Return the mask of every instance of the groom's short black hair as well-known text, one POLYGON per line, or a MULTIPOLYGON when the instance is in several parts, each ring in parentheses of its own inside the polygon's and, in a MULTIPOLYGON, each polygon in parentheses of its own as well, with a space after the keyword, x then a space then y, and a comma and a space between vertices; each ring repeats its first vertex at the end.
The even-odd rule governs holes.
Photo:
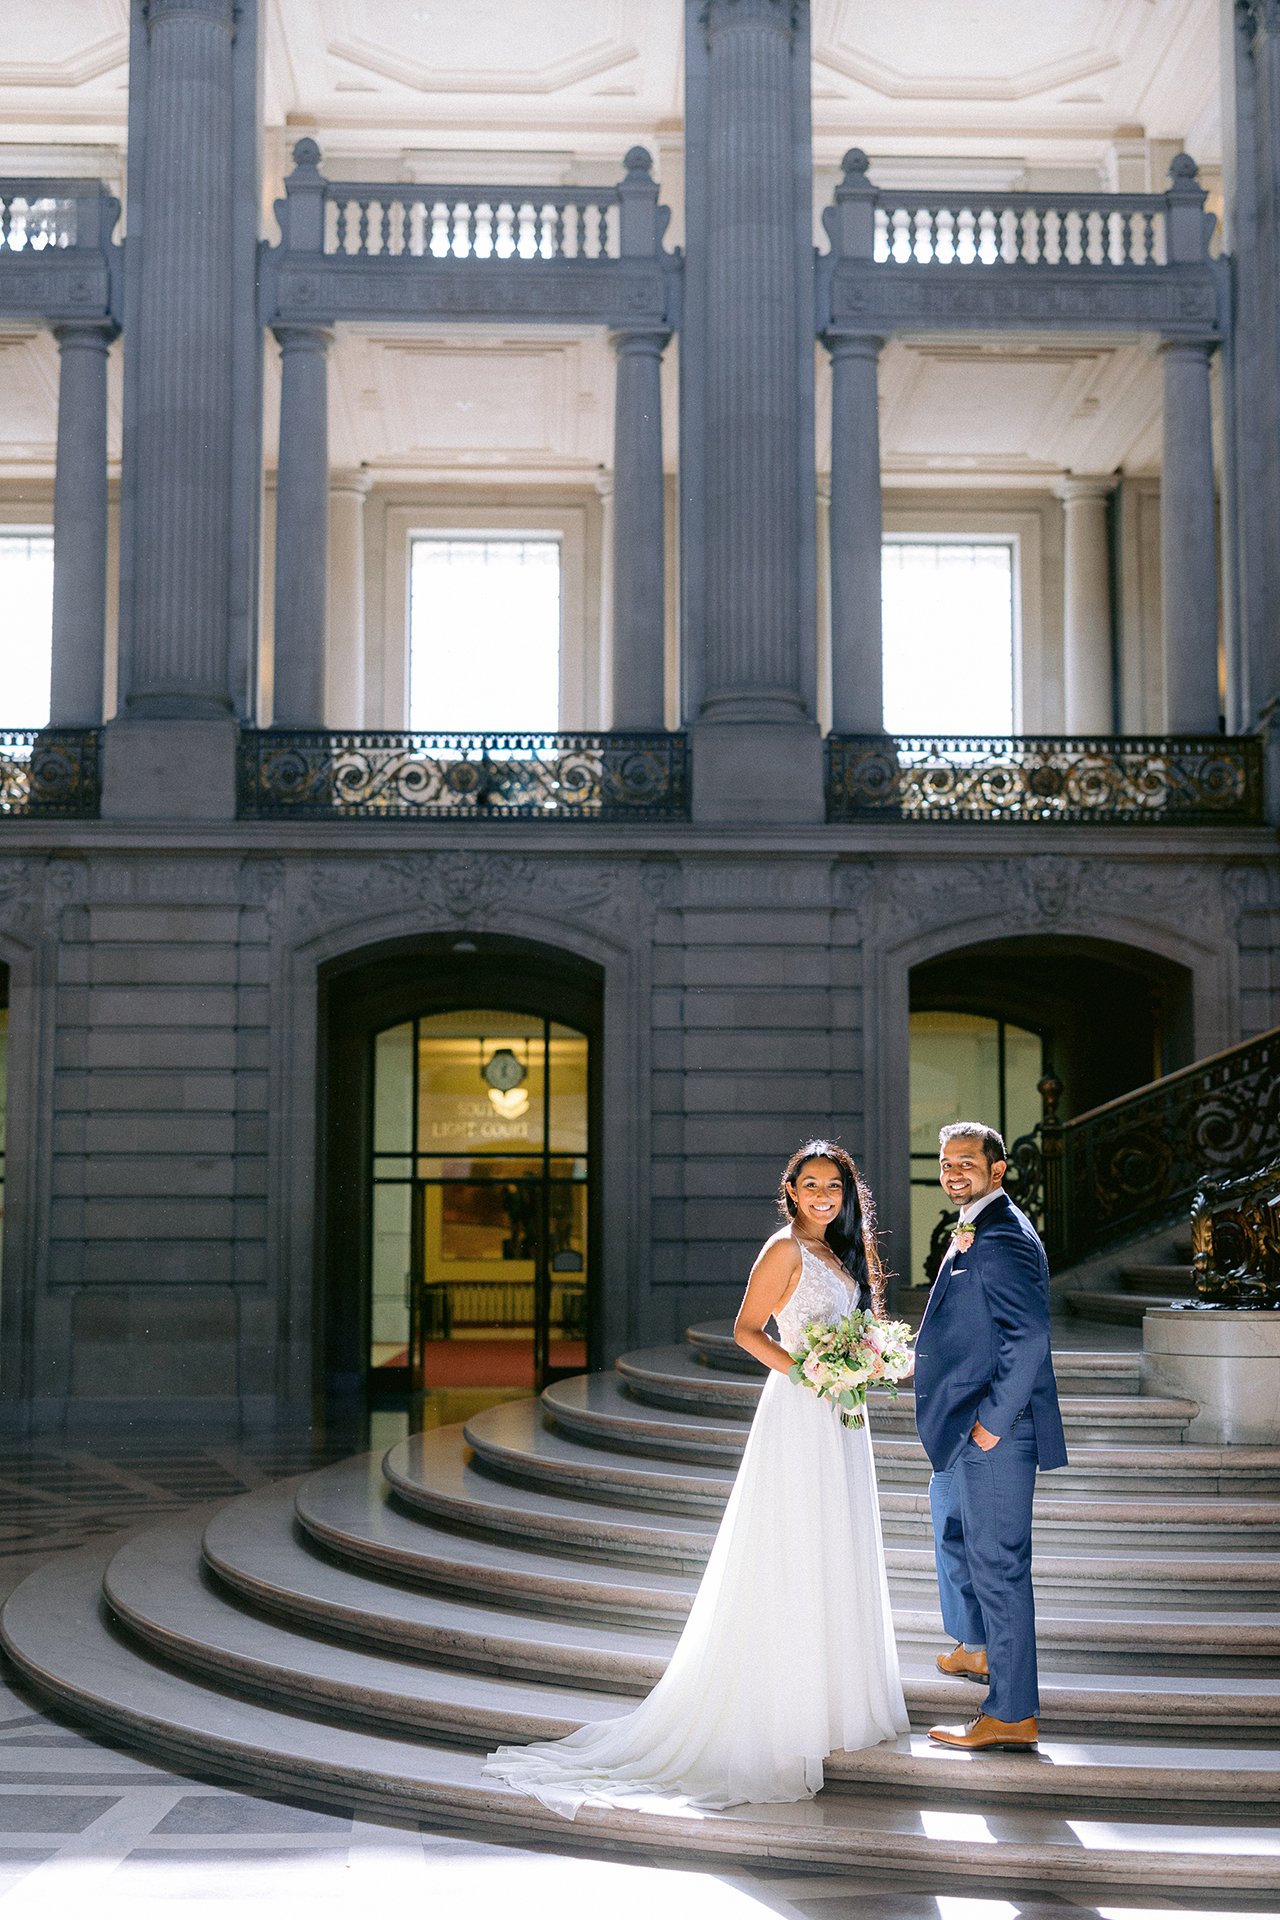
POLYGON ((960 1138, 977 1140, 980 1144, 989 1167, 997 1161, 1007 1161, 1008 1156, 1003 1138, 999 1131, 983 1123, 971 1122, 956 1122, 942 1127, 939 1132, 939 1148, 942 1153, 950 1141, 960 1138))

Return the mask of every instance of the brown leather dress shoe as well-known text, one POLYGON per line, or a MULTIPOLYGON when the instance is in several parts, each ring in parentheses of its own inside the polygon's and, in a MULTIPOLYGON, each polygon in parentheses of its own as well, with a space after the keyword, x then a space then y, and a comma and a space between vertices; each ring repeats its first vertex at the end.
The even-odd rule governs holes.
POLYGON ((963 1728, 938 1726, 930 1729, 929 1737, 943 1745, 966 1751, 979 1751, 995 1749, 1027 1750, 1036 1748, 1038 1743, 1038 1725, 1035 1717, 1029 1717, 1013 1723, 1002 1721, 985 1714, 978 1714, 963 1728))
POLYGON ((937 1656, 936 1664, 939 1671, 945 1674, 961 1677, 984 1684, 989 1683, 988 1659, 985 1649, 969 1651, 961 1643, 950 1653, 937 1656))

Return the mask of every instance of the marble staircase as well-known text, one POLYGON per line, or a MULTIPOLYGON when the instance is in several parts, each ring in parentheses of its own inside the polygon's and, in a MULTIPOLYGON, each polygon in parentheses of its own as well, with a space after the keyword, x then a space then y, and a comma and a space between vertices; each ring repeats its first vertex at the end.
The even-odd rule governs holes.
POLYGON ((701 1858, 764 1858, 815 1871, 850 1864, 937 1884, 1105 1892, 1136 1888, 1253 1907, 1280 1878, 1280 1449, 1201 1448, 1185 1440, 1193 1405, 1138 1395, 1136 1352, 1063 1352, 1058 1362, 1072 1462, 1039 1491, 1035 1540, 1044 1710, 1040 1754, 968 1756, 932 1748, 923 1731, 935 1718, 963 1719, 982 1696, 933 1668, 940 1646, 923 1459, 912 1429, 909 1393, 872 1409, 887 1559, 914 1734, 890 1745, 831 1758, 827 1791, 807 1806, 738 1808, 714 1815, 586 1809, 572 1826, 481 1775, 483 1752, 497 1742, 546 1737, 623 1710, 661 1674, 705 1560, 761 1383, 722 1326, 692 1328, 684 1346, 627 1354, 613 1373, 559 1381, 537 1401, 502 1403, 470 1420, 201 1510, 45 1567, 16 1590, 3 1612, 3 1644, 31 1685, 95 1729, 180 1766, 262 1790, 516 1838, 701 1858))

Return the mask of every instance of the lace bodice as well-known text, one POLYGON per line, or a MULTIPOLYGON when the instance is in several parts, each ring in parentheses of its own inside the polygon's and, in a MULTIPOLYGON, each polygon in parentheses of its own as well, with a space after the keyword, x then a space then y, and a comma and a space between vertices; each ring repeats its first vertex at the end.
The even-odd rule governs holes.
POLYGON ((793 1354, 800 1351, 805 1327, 814 1321, 833 1322, 848 1313, 856 1303, 856 1286, 851 1278, 842 1278, 832 1262, 825 1261, 802 1243, 796 1242, 800 1247, 802 1266, 800 1279, 790 1299, 775 1317, 780 1344, 793 1354))

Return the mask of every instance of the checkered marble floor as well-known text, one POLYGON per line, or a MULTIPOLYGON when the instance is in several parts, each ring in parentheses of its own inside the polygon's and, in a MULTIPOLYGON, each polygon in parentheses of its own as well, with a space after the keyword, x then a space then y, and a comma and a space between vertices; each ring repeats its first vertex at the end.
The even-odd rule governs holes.
MULTIPOLYGON (((1211 1918, 1192 1905, 1145 1910, 1128 1901, 1083 1907, 1066 1892, 1011 1899, 1009 1891, 968 1886, 954 1895, 870 1886, 865 1877, 685 1868, 642 1856, 624 1859, 503 1845, 270 1800, 181 1776, 89 1737, 44 1709, 8 1672, 0 1680, 0 1920, 62 1920, 63 1915, 106 1920, 187 1914, 345 1920, 377 1909, 435 1920, 601 1920, 768 1920, 1131 1920, 1211 1918)), ((358 1444, 349 1436, 318 1445, 306 1436, 268 1436, 232 1447, 150 1437, 64 1447, 52 1443, 0 1445, 0 1596, 35 1566, 61 1551, 204 1501, 240 1492, 342 1456, 358 1444)), ((390 1431, 367 1436, 365 1446, 396 1438, 390 1431)))

